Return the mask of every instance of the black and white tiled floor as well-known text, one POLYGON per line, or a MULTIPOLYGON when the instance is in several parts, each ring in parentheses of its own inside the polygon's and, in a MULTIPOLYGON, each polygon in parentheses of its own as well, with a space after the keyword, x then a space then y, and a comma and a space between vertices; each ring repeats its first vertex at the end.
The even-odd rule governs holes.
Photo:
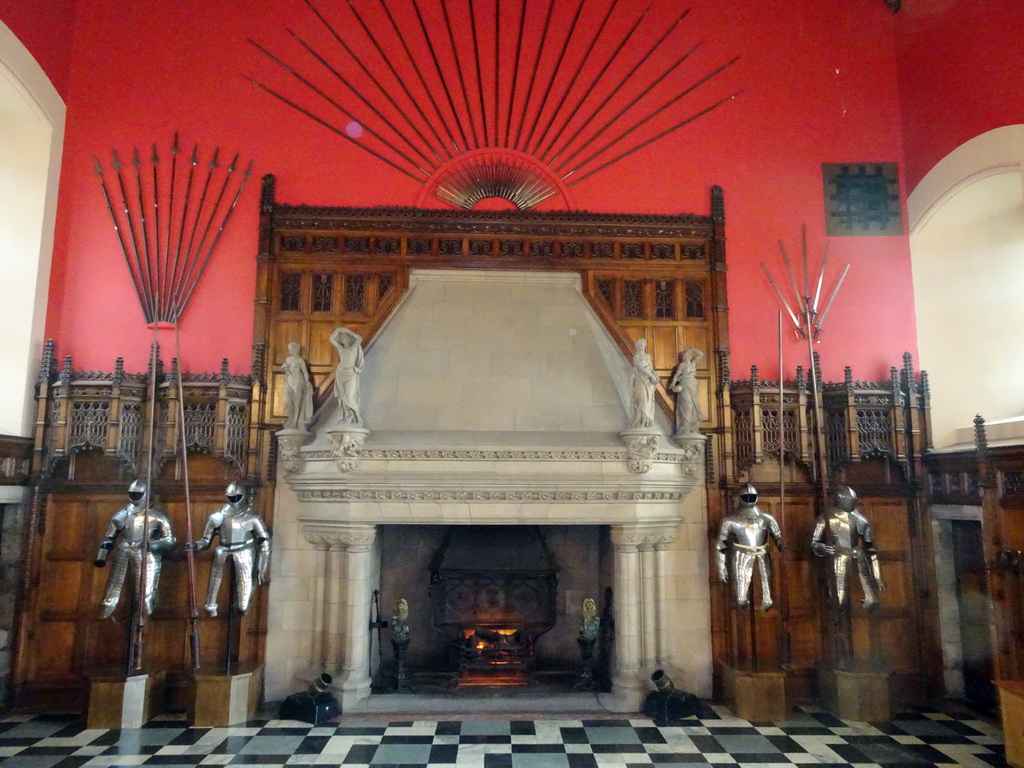
POLYGON ((584 719, 555 715, 538 719, 388 720, 382 717, 343 717, 338 725, 315 727, 291 721, 261 719, 231 728, 191 728, 182 720, 161 719, 139 730, 87 730, 77 717, 16 715, 0 720, 0 764, 5 768, 50 768, 225 765, 238 766, 409 766, 459 766, 485 768, 619 768, 627 766, 752 766, 767 768, 820 764, 866 768, 927 768, 931 767, 1005 768, 1003 742, 998 725, 967 710, 952 708, 946 712, 922 711, 901 714, 889 723, 871 725, 842 721, 826 713, 807 709, 796 711, 788 722, 755 724, 734 717, 724 706, 705 706, 704 716, 674 727, 656 727, 648 718, 584 719))

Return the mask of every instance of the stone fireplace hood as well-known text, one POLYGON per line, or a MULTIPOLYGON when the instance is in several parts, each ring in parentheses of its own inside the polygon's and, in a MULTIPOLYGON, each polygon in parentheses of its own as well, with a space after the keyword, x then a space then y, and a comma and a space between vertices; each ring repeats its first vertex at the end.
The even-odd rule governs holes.
POLYGON ((408 295, 368 350, 361 384, 365 427, 369 430, 361 446, 340 450, 332 444, 331 427, 336 418, 333 400, 318 416, 314 437, 284 475, 302 505, 302 518, 383 523, 604 523, 680 519, 679 503, 691 488, 703 482, 703 440, 675 444, 668 419, 659 411, 642 447, 628 427, 628 389, 631 365, 582 296, 579 274, 421 270, 412 273, 408 295))
MULTIPOLYGON (((293 554, 275 549, 275 561, 302 560, 292 568, 308 577, 305 599, 314 594, 307 663, 297 655, 294 623, 281 642, 289 673, 279 681, 268 671, 268 697, 291 690, 310 666, 335 673, 348 708, 369 695, 367 614, 380 560, 375 528, 380 524, 610 524, 615 547, 616 643, 614 691, 625 707, 636 705, 652 667, 686 656, 675 668, 698 693, 710 694, 710 635, 704 494, 689 491, 704 484, 704 438, 673 440, 671 423, 659 410, 651 430, 629 430, 628 393, 631 364, 584 298, 578 273, 535 273, 414 270, 407 296, 367 349, 361 384, 365 435, 337 437, 334 400, 319 413, 308 443, 295 451, 282 444, 274 527, 292 526, 296 532, 293 554), (669 620, 697 609, 704 615, 669 637, 669 620), (695 575, 695 585, 684 593, 671 580, 684 571, 695 575)), ((274 647, 274 626, 269 627, 268 663, 274 647)))

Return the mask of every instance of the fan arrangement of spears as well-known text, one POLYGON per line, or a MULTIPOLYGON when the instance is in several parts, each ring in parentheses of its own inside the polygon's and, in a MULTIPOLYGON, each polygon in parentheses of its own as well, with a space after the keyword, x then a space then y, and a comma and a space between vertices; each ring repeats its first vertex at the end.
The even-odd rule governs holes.
MULTIPOLYGON (((190 156, 183 155, 176 132, 170 151, 170 162, 162 165, 155 142, 148 163, 142 160, 138 148, 132 148, 129 172, 116 150, 112 150, 111 176, 109 184, 99 158, 94 156, 95 170, 117 239, 146 323, 153 328, 148 397, 149 442, 147 447, 145 507, 140 580, 131 611, 131 634, 126 655, 128 675, 141 670, 146 619, 145 602, 151 504, 156 409, 157 329, 174 327, 176 360, 181 361, 179 322, 207 268, 252 171, 252 162, 238 175, 238 153, 222 172, 219 147, 215 149, 209 161, 201 168, 198 143, 193 145, 190 156)), ((193 672, 199 669, 200 660, 194 553, 186 547, 189 600, 189 641, 193 672)), ((192 520, 187 458, 184 399, 178 399, 187 532, 192 537, 192 520)), ((178 392, 182 391, 181 365, 176 365, 178 392)))
MULTIPOLYGON (((779 459, 780 497, 778 521, 782 529, 786 530, 785 453, 783 375, 783 308, 792 323, 797 338, 806 341, 814 418, 817 460, 814 471, 820 486, 822 511, 828 500, 828 480, 820 386, 818 379, 818 354, 813 348, 814 343, 820 341, 824 323, 850 268, 848 262, 835 284, 823 309, 819 311, 826 271, 829 242, 825 243, 816 282, 812 293, 808 256, 806 226, 801 224, 802 270, 802 292, 782 239, 778 243, 794 301, 791 305, 763 261, 761 265, 782 306, 778 313, 779 417, 779 459)), ((849 614, 838 611, 830 600, 829 617, 832 627, 832 658, 843 657, 842 638, 849 635, 849 614)), ((780 611, 782 626, 780 638, 780 657, 784 666, 790 663, 790 639, 788 594, 782 589, 780 596, 780 611)), ((782 583, 786 583, 786 559, 784 555, 780 559, 780 575, 782 583)), ((751 617, 750 632, 752 638, 755 626, 751 617)))
POLYGON ((546 199, 544 174, 506 159, 485 172, 479 160, 468 174, 460 163, 466 153, 488 148, 527 154, 567 187, 577 184, 734 99, 741 91, 709 97, 684 117, 672 112, 674 106, 733 65, 738 56, 700 75, 685 77, 680 68, 702 46, 685 44, 675 33, 690 11, 685 9, 666 25, 647 20, 651 5, 638 15, 630 9, 617 12, 620 0, 573 0, 572 5, 546 0, 493 0, 493 4, 467 0, 464 6, 448 0, 411 0, 411 8, 398 11, 388 0, 365 4, 341 3, 330 19, 309 0, 303 0, 316 19, 308 34, 286 30, 297 45, 292 53, 278 55, 252 39, 250 43, 287 74, 277 87, 245 75, 259 88, 417 182, 431 185, 436 199, 471 209, 483 191, 527 209, 546 199), (327 42, 309 42, 318 35, 327 42))

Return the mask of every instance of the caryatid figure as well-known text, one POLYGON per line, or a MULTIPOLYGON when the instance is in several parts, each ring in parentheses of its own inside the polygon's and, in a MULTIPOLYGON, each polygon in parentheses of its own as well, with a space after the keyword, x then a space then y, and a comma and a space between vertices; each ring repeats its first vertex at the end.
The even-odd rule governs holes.
POLYGON ((342 326, 335 329, 329 337, 329 341, 338 353, 339 359, 335 372, 334 393, 339 404, 338 423, 345 424, 362 425, 362 418, 360 408, 360 377, 364 367, 365 358, 361 344, 362 337, 349 329, 342 326))
POLYGON ((219 535, 220 543, 215 549, 205 609, 210 616, 218 616, 218 595, 227 559, 231 558, 234 564, 236 589, 235 604, 240 613, 244 614, 250 605, 255 585, 261 585, 264 581, 270 557, 270 535, 262 519, 248 504, 244 487, 239 482, 232 482, 226 489, 227 504, 210 515, 201 538, 187 545, 195 552, 205 550, 211 546, 213 535, 219 535))
POLYGON ((754 486, 748 483, 738 488, 739 507, 723 519, 716 546, 716 562, 720 581, 728 584, 727 552, 732 551, 732 575, 737 603, 741 608, 749 605, 755 563, 761 576, 762 610, 767 612, 773 605, 771 594, 771 572, 768 551, 769 536, 781 552, 784 548, 781 532, 777 522, 771 515, 760 510, 756 504, 758 495, 754 486))
POLYGON ((851 560, 855 561, 863 593, 863 606, 870 611, 879 605, 878 594, 885 589, 870 523, 856 508, 857 495, 849 486, 839 486, 833 493, 833 505, 817 523, 813 532, 811 548, 814 555, 832 558, 832 575, 835 579, 836 595, 839 605, 846 605, 848 598, 847 577, 851 560))
POLYGON ((126 575, 130 574, 133 593, 137 597, 145 561, 145 615, 151 615, 156 605, 163 554, 174 548, 175 541, 169 520, 163 512, 151 505, 147 515, 148 489, 145 480, 136 479, 128 489, 129 503, 114 514, 110 521, 94 563, 96 567, 104 567, 109 560, 112 564, 101 605, 101 617, 106 618, 113 614, 119 602, 126 575), (148 556, 143 557, 143 540, 148 542, 148 556), (148 537, 146 532, 148 519, 148 537))

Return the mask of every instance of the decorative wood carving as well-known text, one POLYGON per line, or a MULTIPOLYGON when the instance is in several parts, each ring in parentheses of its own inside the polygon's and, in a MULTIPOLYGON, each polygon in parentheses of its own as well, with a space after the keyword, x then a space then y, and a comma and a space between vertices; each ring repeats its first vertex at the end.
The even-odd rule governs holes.
MULTIPOLYGON (((409 208, 336 208, 276 204, 272 175, 264 179, 255 339, 257 348, 269 355, 267 400, 256 420, 269 430, 283 422, 283 375, 278 371, 289 341, 301 343, 317 392, 316 405, 322 407, 332 386, 335 360, 327 339, 333 328, 343 324, 361 335, 367 348, 407 290, 411 268, 575 271, 581 274, 585 296, 629 359, 635 339, 646 337, 662 385, 657 395, 663 409, 671 414, 672 401, 665 388, 684 348, 697 347, 712 361, 714 349, 727 347, 724 230, 724 209, 720 187, 712 189, 712 216, 519 211, 446 211, 409 208), (308 244, 326 239, 346 243, 336 251, 318 250, 308 244)), ((717 374, 706 361, 698 373, 705 412, 711 414, 704 428, 715 425, 712 400, 717 374)), ((265 446, 251 471, 269 479, 271 473, 265 446)))
MULTIPOLYGON (((858 506, 873 522, 888 589, 882 597, 882 606, 871 617, 858 606, 853 611, 855 659, 859 664, 882 665, 893 674, 895 700, 904 703, 921 702, 941 688, 941 662, 929 526, 925 524, 923 500, 923 458, 928 446, 929 396, 926 374, 916 377, 909 354, 904 357, 902 369, 892 368, 887 382, 856 381, 850 368, 845 369, 843 382, 822 383, 826 452, 831 482, 853 485, 859 496, 858 506)), ((823 659, 828 629, 824 620, 825 589, 818 579, 822 564, 810 553, 811 536, 821 503, 819 484, 814 478, 814 415, 805 371, 798 367, 796 378, 783 383, 780 402, 779 382, 762 380, 755 365, 748 380, 730 381, 728 356, 722 353, 718 362, 723 381, 717 403, 726 425, 717 477, 723 493, 717 494, 720 510, 734 504, 726 491, 749 479, 759 490, 758 505, 778 518, 788 547, 774 566, 775 593, 787 595, 786 608, 753 617, 754 629, 741 625, 724 590, 712 590, 714 655, 717 663, 736 658, 750 660, 750 631, 756 635, 758 664, 789 667, 789 694, 797 701, 813 700, 817 691, 817 667, 823 659), (780 510, 778 453, 781 444, 787 456, 785 515, 780 510)), ((711 504, 708 521, 714 531, 723 514, 711 504)))
MULTIPOLYGON (((67 479, 74 479, 76 456, 93 450, 114 461, 123 474, 134 476, 145 472, 146 450, 149 444, 149 399, 150 373, 127 374, 119 357, 112 373, 73 370, 72 357, 66 356, 59 371, 53 370, 53 341, 47 342, 37 393, 38 428, 34 450, 33 473, 40 478, 51 478, 60 465, 66 466, 67 479)), ((184 429, 187 451, 211 454, 225 461, 238 475, 244 474, 247 456, 249 406, 251 387, 250 377, 231 375, 226 358, 219 373, 182 375, 183 392, 178 391, 177 361, 172 361, 172 369, 166 375, 158 362, 156 403, 157 415, 154 445, 155 471, 158 475, 162 464, 180 454, 180 432, 184 429), (184 398, 184 424, 177 403, 184 398)))

